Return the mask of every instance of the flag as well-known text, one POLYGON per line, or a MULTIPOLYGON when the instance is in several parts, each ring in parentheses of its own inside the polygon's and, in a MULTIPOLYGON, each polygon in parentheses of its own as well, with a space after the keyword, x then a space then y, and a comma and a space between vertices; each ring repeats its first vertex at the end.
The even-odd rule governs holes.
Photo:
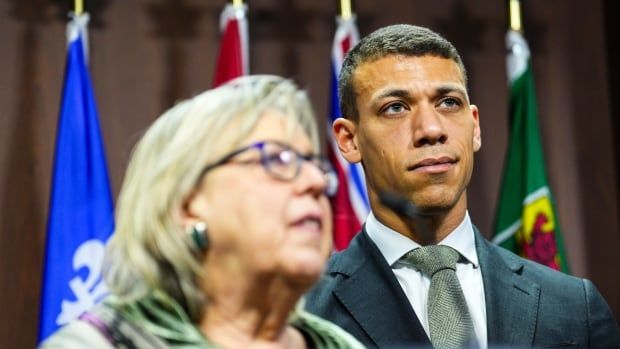
POLYGON ((87 67, 87 35, 88 13, 73 16, 67 27, 68 47, 63 90, 57 133, 44 264, 39 327, 39 341, 43 341, 60 326, 74 319, 101 299, 107 292, 101 277, 101 267, 104 251, 104 245, 114 230, 113 206, 102 139, 98 121, 97 109, 87 67))
POLYGON ((246 16, 247 7, 245 4, 239 5, 227 4, 221 14, 220 21, 220 26, 222 33, 222 38, 216 64, 213 86, 216 87, 234 78, 249 74, 248 33, 248 24, 246 16))
POLYGON ((331 99, 330 116, 327 127, 328 147, 328 156, 336 170, 339 181, 339 187, 335 196, 331 198, 334 224, 334 246, 336 250, 341 250, 347 247, 350 241, 361 228, 361 224, 366 218, 369 212, 369 207, 363 170, 360 163, 354 164, 348 163, 339 152, 331 127, 335 119, 341 116, 338 97, 338 78, 344 58, 349 49, 359 42, 359 34, 355 22, 355 17, 351 16, 347 18, 337 17, 337 27, 332 47, 331 92, 331 99))
POLYGON ((541 138, 538 123, 538 113, 529 48, 525 40, 519 32, 510 30, 507 34, 506 41, 508 52, 507 64, 510 86, 510 96, 509 100, 511 123, 509 145, 502 186, 496 218, 494 242, 525 257, 555 269, 568 272, 568 268, 562 236, 546 174, 541 138))

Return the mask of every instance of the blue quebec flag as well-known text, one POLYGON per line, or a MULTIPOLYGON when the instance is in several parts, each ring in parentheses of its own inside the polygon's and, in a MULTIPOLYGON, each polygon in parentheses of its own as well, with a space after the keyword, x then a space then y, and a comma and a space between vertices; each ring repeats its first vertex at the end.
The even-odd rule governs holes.
POLYGON ((75 15, 67 27, 68 48, 62 100, 57 131, 54 168, 53 173, 42 290, 39 329, 40 343, 61 326, 72 320, 101 300, 107 291, 101 277, 101 269, 105 243, 114 230, 113 205, 102 139, 98 121, 97 109, 87 67, 87 34, 88 14, 75 15))

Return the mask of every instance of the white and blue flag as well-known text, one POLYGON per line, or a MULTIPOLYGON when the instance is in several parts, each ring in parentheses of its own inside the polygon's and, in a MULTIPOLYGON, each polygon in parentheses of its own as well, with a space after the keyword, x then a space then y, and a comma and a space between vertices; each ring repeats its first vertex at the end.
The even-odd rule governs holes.
POLYGON ((68 47, 63 90, 57 133, 47 232, 46 250, 42 288, 39 329, 39 342, 44 340, 61 326, 72 320, 101 300, 107 292, 101 277, 101 268, 105 244, 114 229, 113 205, 102 138, 99 125, 97 109, 87 67, 87 35, 88 13, 73 16, 67 28, 68 47))

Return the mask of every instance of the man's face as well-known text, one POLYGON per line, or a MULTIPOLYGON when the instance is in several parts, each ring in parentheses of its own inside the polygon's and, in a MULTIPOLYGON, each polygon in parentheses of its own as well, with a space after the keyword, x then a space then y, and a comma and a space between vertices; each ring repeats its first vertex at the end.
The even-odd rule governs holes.
POLYGON ((378 204, 378 194, 387 191, 405 196, 414 204, 420 214, 431 214, 449 211, 458 204, 464 212, 466 205, 465 189, 469 182, 473 166, 473 155, 481 146, 480 132, 477 108, 469 103, 462 72, 453 60, 432 56, 414 56, 390 55, 377 60, 360 64, 353 76, 359 114, 358 122, 341 119, 334 124, 334 130, 344 157, 351 162, 363 161, 373 211, 379 214, 386 209, 378 204))

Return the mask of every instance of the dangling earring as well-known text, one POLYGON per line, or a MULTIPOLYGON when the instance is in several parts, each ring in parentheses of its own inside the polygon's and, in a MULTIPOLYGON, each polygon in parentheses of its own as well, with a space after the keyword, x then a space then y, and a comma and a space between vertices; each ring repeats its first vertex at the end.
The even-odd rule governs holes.
POLYGON ((189 233, 191 237, 194 244, 199 250, 205 252, 208 247, 209 242, 207 226, 206 222, 199 222, 194 225, 189 233))

